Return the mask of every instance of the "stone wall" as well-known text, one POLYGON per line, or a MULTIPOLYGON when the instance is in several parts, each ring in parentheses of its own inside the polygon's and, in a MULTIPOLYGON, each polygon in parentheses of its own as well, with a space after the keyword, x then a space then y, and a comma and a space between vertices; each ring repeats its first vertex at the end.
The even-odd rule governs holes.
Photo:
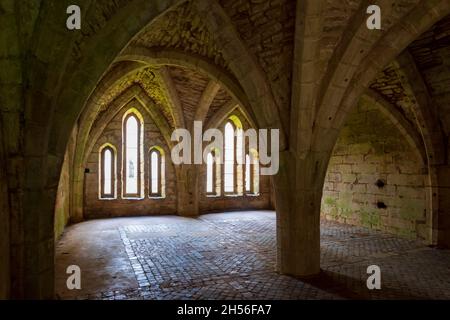
MULTIPOLYGON (((122 158, 121 146, 122 142, 122 119, 124 114, 128 109, 122 109, 106 127, 94 147, 88 158, 86 168, 89 172, 85 173, 86 177, 84 215, 85 219, 122 216, 177 214, 177 189, 175 169, 170 157, 171 152, 159 130, 142 107, 135 105, 136 109, 140 111, 144 118, 145 133, 144 138, 144 155, 148 152, 149 148, 155 145, 163 147, 166 158, 166 199, 150 199, 147 191, 144 199, 136 200, 122 199, 120 163, 122 158), (99 199, 99 181, 98 177, 99 163, 99 149, 106 143, 110 143, 118 149, 117 161, 118 171, 117 198, 112 200, 105 200, 99 199)), ((260 177, 260 193, 257 197, 252 195, 234 196, 221 196, 209 197, 206 193, 206 164, 199 167, 198 197, 199 209, 200 214, 204 213, 231 210, 256 209, 266 209, 271 207, 270 198, 270 178, 265 176, 260 177)), ((243 124, 244 130, 251 127, 242 114, 236 111, 230 115, 238 116, 243 124)), ((148 167, 146 167, 144 181, 148 181, 148 167)), ((60 184, 63 184, 65 173, 66 168, 63 168, 63 173, 60 184)), ((148 157, 144 160, 148 164, 148 157)))
POLYGON ((137 102, 132 106, 140 112, 144 119, 144 159, 145 165, 144 174, 145 196, 141 199, 134 200, 122 199, 121 171, 122 151, 122 118, 129 109, 122 109, 105 128, 102 134, 96 143, 88 159, 86 166, 87 172, 85 174, 85 206, 84 215, 85 219, 121 216, 158 215, 159 214, 176 214, 176 181, 175 170, 170 160, 170 151, 161 133, 145 109, 137 102), (117 198, 112 200, 103 200, 99 199, 99 181, 98 177, 99 167, 99 148, 106 143, 114 145, 117 149, 117 198), (149 149, 154 146, 158 146, 162 148, 166 157, 165 168, 165 177, 166 185, 165 189, 166 197, 163 199, 149 199, 148 186, 149 175, 148 171, 149 149))
POLYGON ((418 155, 413 151, 399 131, 376 107, 361 102, 357 108, 350 116, 341 132, 330 161, 327 173, 322 201, 322 216, 328 219, 350 224, 368 227, 411 238, 425 238, 426 202, 425 182, 426 177, 422 162, 418 155))
POLYGON ((199 210, 201 214, 213 212, 220 212, 237 210, 242 211, 242 210, 263 209, 272 209, 270 201, 270 191, 269 178, 262 176, 260 180, 260 194, 257 196, 250 195, 234 196, 225 196, 222 194, 219 196, 208 196, 205 191, 206 189, 206 171, 203 166, 200 176, 200 191, 199 210))

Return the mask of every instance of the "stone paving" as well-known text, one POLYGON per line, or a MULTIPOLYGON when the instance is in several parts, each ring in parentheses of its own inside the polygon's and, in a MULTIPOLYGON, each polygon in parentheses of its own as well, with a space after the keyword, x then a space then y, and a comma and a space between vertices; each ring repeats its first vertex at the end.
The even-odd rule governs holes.
POLYGON ((418 242, 361 228, 325 221, 321 221, 321 261, 322 273, 315 278, 301 279, 280 275, 275 272, 276 240, 275 232, 276 222, 275 213, 271 211, 253 211, 203 215, 195 219, 172 216, 156 217, 122 218, 89 221, 69 227, 58 244, 56 252, 56 285, 58 297, 62 299, 311 299, 450 299, 450 251, 430 248, 418 242), (66 290, 66 268, 70 265, 79 265, 82 271, 82 289, 78 291, 66 290), (367 266, 377 264, 382 271, 382 290, 369 291, 366 286, 367 266))

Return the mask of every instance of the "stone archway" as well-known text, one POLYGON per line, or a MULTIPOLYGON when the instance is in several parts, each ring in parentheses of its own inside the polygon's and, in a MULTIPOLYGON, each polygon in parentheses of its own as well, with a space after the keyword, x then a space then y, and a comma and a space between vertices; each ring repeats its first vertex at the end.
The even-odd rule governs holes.
POLYGON ((429 175, 423 142, 417 138, 416 143, 411 137, 418 134, 416 129, 406 125, 407 121, 394 107, 381 100, 374 100, 372 96, 364 95, 342 129, 328 166, 320 215, 328 220, 335 221, 350 225, 379 230, 402 237, 431 243, 429 236, 431 229, 427 222, 432 214, 432 209, 427 196, 427 180, 429 175))
MULTIPOLYGON (((65 15, 58 13, 66 11, 68 1, 61 1, 56 4, 44 3, 39 13, 42 24, 38 24, 35 33, 34 51, 30 54, 33 66, 28 73, 33 84, 27 92, 24 133, 27 138, 24 147, 24 191, 21 197, 21 206, 16 214, 21 217, 27 216, 22 226, 25 233, 16 235, 18 246, 12 261, 13 278, 18 279, 13 285, 12 291, 15 298, 53 298, 54 290, 54 280, 53 259, 54 253, 53 214, 59 177, 68 139, 85 102, 95 87, 99 79, 118 54, 137 33, 159 15, 181 1, 140 1, 132 1, 119 9, 117 15, 112 14, 109 21, 105 21, 95 27, 86 39, 80 39, 86 44, 81 48, 75 46, 80 40, 77 34, 67 30, 59 32, 61 26, 65 25, 65 15), (53 53, 51 62, 48 53, 48 47, 65 49, 53 53), (50 41, 39 41, 43 36, 50 41), (118 31, 117 25, 121 26, 118 31)), ((96 24, 94 16, 87 16, 87 23, 96 24)))
MULTIPOLYGON (((65 32, 60 33, 50 30, 59 30, 59 26, 64 25, 65 16, 57 13, 66 11, 67 3, 62 1, 53 6, 46 1, 37 15, 42 24, 37 24, 32 45, 33 50, 29 52, 31 67, 28 73, 31 85, 26 97, 24 134, 27 138, 24 147, 24 192, 21 197, 21 202, 27 204, 18 209, 17 216, 24 216, 25 211, 30 220, 24 226, 26 235, 20 235, 16 243, 21 243, 13 262, 18 281, 13 289, 16 297, 51 297, 53 292, 53 271, 52 267, 53 253, 53 213, 60 173, 70 132, 84 105, 101 77, 128 42, 140 31, 158 16, 173 6, 183 1, 150 2, 141 0, 131 2, 119 3, 105 15, 106 19, 102 21, 96 20, 98 12, 88 12, 85 18, 86 24, 91 27, 89 33, 81 34, 65 32), (48 48, 62 48, 60 50, 48 55, 48 48), (35 175, 39 167, 41 174, 35 175), (44 116, 42 110, 48 111, 44 116), (49 41, 39 41, 45 38, 49 41)), ((259 100, 251 86, 247 86, 247 93, 257 98, 254 103, 268 99, 259 100)), ((276 114, 276 109, 265 106, 265 110, 270 114, 276 114)), ((251 84, 254 73, 248 73, 247 84, 251 84)), ((271 121, 278 117, 269 117, 271 121)))
MULTIPOLYGON (((100 82, 89 99, 78 122, 79 126, 77 134, 77 140, 74 163, 71 165, 74 171, 72 180, 71 221, 76 222, 82 220, 84 173, 83 161, 89 152, 88 142, 94 136, 90 133, 100 107, 98 101, 111 94, 109 89, 115 87, 119 82, 138 70, 148 67, 158 67, 163 68, 159 71, 164 79, 162 84, 166 89, 168 95, 172 95, 171 99, 178 100, 177 93, 172 93, 173 88, 170 77, 166 75, 168 66, 178 66, 204 74, 209 77, 219 88, 223 87, 232 99, 218 114, 219 116, 230 107, 234 107, 239 104, 248 119, 253 118, 252 111, 246 95, 234 78, 229 72, 217 66, 207 59, 180 50, 166 49, 153 49, 129 47, 115 60, 116 65, 112 68, 100 82)), ((146 96, 142 89, 136 85, 129 88, 111 104, 113 109, 117 108, 135 95, 149 103, 153 103, 146 96)), ((171 105, 173 117, 174 128, 183 128, 186 124, 179 104, 174 101, 171 105)), ((185 182, 189 173, 181 167, 176 169, 179 179, 179 190, 183 190, 182 185, 193 185, 185 182)), ((163 124, 161 127, 170 139, 170 133, 165 132, 171 127, 163 124)), ((190 178, 195 180, 197 175, 197 169, 189 174, 190 178)), ((208 102, 203 113, 207 114, 212 101, 208 102)), ((189 211, 183 208, 180 212, 189 211)), ((190 200, 193 197, 185 197, 190 200)), ((215 121, 216 116, 211 119, 215 121)), ((99 133, 99 129, 94 131, 99 133)))
MULTIPOLYGON (((277 202, 278 258, 278 269, 285 274, 306 275, 318 274, 320 270, 320 206, 325 176, 332 150, 341 129, 349 112, 356 104, 370 83, 385 66, 397 56, 416 38, 449 13, 450 5, 447 1, 422 1, 409 12, 403 12, 403 17, 395 12, 389 12, 392 16, 392 23, 386 31, 367 37, 370 41, 361 41, 359 36, 368 33, 360 12, 352 21, 353 25, 347 30, 356 36, 347 38, 339 43, 339 48, 333 51, 334 57, 327 62, 326 76, 321 81, 322 85, 315 89, 317 79, 310 79, 311 73, 306 69, 296 69, 305 79, 306 83, 299 81, 294 84, 293 97, 306 99, 305 117, 302 117, 300 104, 293 111, 294 119, 299 125, 293 127, 297 142, 290 151, 280 153, 280 174, 274 179, 277 202), (307 93, 315 93, 314 98, 300 95, 305 88, 307 93), (313 112, 314 116, 309 118, 308 113, 313 112), (290 195, 294 189, 295 196, 290 195)), ((301 51, 309 40, 314 42, 316 28, 306 29, 302 21, 309 19, 317 23, 321 23, 320 14, 321 10, 319 6, 308 6, 312 10, 311 17, 297 14, 299 32, 305 32, 306 38, 297 38, 296 47, 299 51, 298 58, 302 58, 301 51)), ((307 65, 313 68, 319 61, 310 55, 307 65)), ((305 0, 302 7, 309 3, 305 0)))
MULTIPOLYGON (((313 275, 320 271, 319 222, 320 202, 326 171, 333 147, 348 115, 376 75, 410 43, 433 24, 450 12, 450 4, 444 0, 416 0, 404 2, 395 11, 393 6, 386 10, 386 28, 370 34, 365 30, 363 4, 350 8, 343 19, 338 19, 337 36, 328 34, 327 15, 326 1, 302 0, 297 2, 296 16, 288 14, 288 24, 297 19, 290 39, 283 34, 283 18, 275 26, 280 34, 260 31, 257 26, 240 30, 239 14, 233 14, 233 1, 193 0, 192 5, 217 44, 218 58, 230 75, 215 73, 213 78, 228 84, 236 99, 232 104, 240 102, 259 126, 282 129, 280 173, 274 178, 278 216, 278 268, 283 273, 298 275, 313 275), (291 42, 285 49, 294 51, 294 61, 266 59, 270 55, 276 56, 279 51, 265 52, 266 48, 281 47, 282 42, 291 42), (288 83, 282 91, 272 87, 274 78, 281 78, 288 83), (269 80, 270 63, 286 63, 286 67, 275 69, 269 80), (289 69, 286 76, 278 74, 289 69), (325 42, 332 37, 332 43, 325 42)), ((1 95, 3 143, 7 166, 12 173, 8 178, 11 224, 11 244, 15 249, 11 257, 11 291, 14 298, 53 298, 54 219, 53 215, 61 170, 71 131, 89 99, 99 93, 96 89, 106 72, 130 52, 124 50, 140 32, 169 10, 180 5, 186 1, 150 1, 146 0, 116 1, 106 6, 99 2, 80 0, 87 9, 83 14, 85 32, 73 32, 64 29, 68 0, 54 2, 42 0, 39 6, 30 6, 25 1, 0 8, 11 26, 1 38, 12 41, 1 50, 2 63, 8 71, 0 75, 1 81, 9 91, 1 95), (31 21, 18 30, 16 17, 22 14, 24 8, 31 21)), ((449 168, 447 164, 430 172, 430 195, 438 205, 436 217, 444 219, 448 216, 447 204, 449 168)), ((447 158, 439 147, 432 150, 433 139, 426 139, 427 157, 431 155, 447 158)), ((281 16, 280 10, 254 6, 257 2, 251 1, 247 9, 281 16)), ((433 228, 442 229, 438 237, 448 241, 448 230, 445 223, 436 226, 433 219, 433 228)), ((140 68, 143 64, 124 62, 124 73, 140 68)), ((160 60, 165 58, 158 49, 151 48, 160 60)), ((180 114, 174 116, 181 125, 180 114)), ((251 19, 259 19, 246 12, 251 19)), ((211 91, 217 90, 212 82, 211 91)), ((418 138, 411 134, 413 142, 418 138)))

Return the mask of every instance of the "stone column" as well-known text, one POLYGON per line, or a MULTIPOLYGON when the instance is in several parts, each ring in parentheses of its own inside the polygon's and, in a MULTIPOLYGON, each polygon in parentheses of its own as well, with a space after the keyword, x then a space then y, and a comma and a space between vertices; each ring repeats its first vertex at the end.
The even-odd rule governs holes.
MULTIPOLYGON (((14 195, 16 208, 12 213, 11 234, 11 297, 14 299, 54 299, 54 255, 55 251, 54 242, 54 209, 56 197, 56 187, 41 187, 37 186, 14 195)), ((30 167, 35 168, 35 164, 27 164, 27 173, 31 171, 30 167)), ((25 162, 33 162, 31 159, 25 162)), ((25 177, 30 177, 29 173, 25 177)))
POLYGON ((303 159, 296 158, 292 153, 284 151, 280 155, 280 171, 274 182, 277 210, 277 268, 280 273, 297 276, 310 276, 320 273, 320 210, 323 184, 326 172, 327 158, 312 152, 303 159))
POLYGON ((194 216, 198 216, 199 212, 198 195, 198 169, 196 165, 192 165, 182 164, 177 169, 177 193, 178 197, 177 204, 177 211, 180 216, 190 217, 194 216))

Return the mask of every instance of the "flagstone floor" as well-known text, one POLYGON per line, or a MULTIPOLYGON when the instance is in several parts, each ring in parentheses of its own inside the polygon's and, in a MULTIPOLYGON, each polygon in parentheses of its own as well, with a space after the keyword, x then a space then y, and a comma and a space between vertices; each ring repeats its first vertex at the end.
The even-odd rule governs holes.
POLYGON ((302 299, 450 299, 450 251, 429 248, 418 242, 361 228, 325 221, 321 221, 321 275, 307 279, 299 279, 275 273, 276 247, 276 224, 275 213, 271 211, 252 211, 248 212, 234 212, 204 215, 197 218, 187 218, 172 216, 105 219, 88 221, 68 227, 57 246, 56 255, 56 285, 58 298, 63 299, 302 299), (81 290, 68 291, 66 268, 71 265, 78 265, 81 270, 81 290), (368 276, 367 267, 371 265, 378 265, 381 270, 381 290, 368 290, 366 284, 368 276))

